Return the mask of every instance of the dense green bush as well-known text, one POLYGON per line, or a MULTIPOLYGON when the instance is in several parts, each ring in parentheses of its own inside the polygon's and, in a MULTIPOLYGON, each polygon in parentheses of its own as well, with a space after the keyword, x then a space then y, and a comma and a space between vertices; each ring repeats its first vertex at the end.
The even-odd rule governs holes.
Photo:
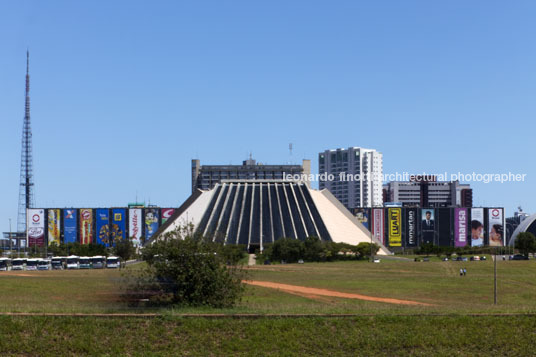
POLYGON ((220 308, 233 306, 241 299, 243 292, 242 280, 245 276, 241 266, 228 264, 237 262, 244 256, 239 253, 239 248, 227 248, 220 244, 209 242, 199 237, 191 236, 182 236, 180 230, 166 236, 164 240, 155 242, 144 248, 143 257, 147 264, 146 268, 129 277, 124 297, 130 301, 146 300, 151 304, 166 304, 184 306, 208 306, 220 308))
POLYGON ((518 234, 515 241, 515 248, 519 250, 519 252, 527 257, 529 256, 529 253, 535 253, 536 251, 536 238, 533 233, 527 232, 523 232, 518 234))
MULTIPOLYGON (((263 252, 257 252, 257 261, 262 263, 266 260, 277 262, 283 261, 287 263, 293 263, 297 262, 301 259, 310 262, 316 262, 342 260, 369 259, 371 251, 371 243, 363 242, 356 246, 345 243, 338 243, 327 241, 322 241, 317 237, 313 236, 307 238, 303 241, 290 238, 282 238, 271 244, 265 245, 263 252)), ((372 248, 372 253, 376 254, 380 247, 373 243, 372 248)))
POLYGON ((91 243, 91 244, 69 243, 62 243, 58 245, 54 242, 47 248, 48 252, 55 256, 66 256, 70 255, 85 256, 95 256, 99 255, 104 256, 108 256, 109 254, 107 248, 103 245, 91 243))

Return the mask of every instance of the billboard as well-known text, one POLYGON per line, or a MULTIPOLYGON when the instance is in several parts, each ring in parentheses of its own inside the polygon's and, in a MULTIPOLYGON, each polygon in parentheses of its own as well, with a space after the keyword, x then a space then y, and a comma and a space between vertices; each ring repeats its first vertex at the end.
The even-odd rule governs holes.
POLYGON ((453 244, 452 224, 451 220, 453 211, 451 208, 438 208, 436 211, 436 235, 436 240, 439 246, 452 246, 453 244))
POLYGON ((388 211, 389 236, 389 247, 402 247, 402 237, 401 220, 402 222, 401 215, 401 208, 389 208, 388 211))
POLYGON ((471 246, 475 247, 484 245, 484 208, 471 208, 471 246))
POLYGON ((60 244, 61 234, 61 218, 59 209, 48 209, 48 246, 55 242, 58 246, 60 244))
POLYGON ((465 208, 454 208, 454 223, 455 247, 465 247, 467 244, 468 215, 468 210, 465 208))
POLYGON ((370 210, 366 208, 357 208, 354 210, 354 214, 360 223, 368 230, 370 230, 369 220, 370 214, 370 210))
POLYGON ((28 243, 30 247, 37 246, 44 246, 45 240, 45 216, 44 209, 27 209, 27 227, 28 243))
POLYGON ((413 247, 417 246, 417 209, 413 208, 407 208, 406 211, 405 243, 405 247, 413 247))
POLYGON ((79 221, 80 223, 79 227, 80 241, 81 244, 89 244, 93 242, 93 209, 80 209, 79 212, 80 217, 79 221))
POLYGON ((176 209, 170 208, 161 209, 161 214, 162 218, 161 219, 161 223, 164 224, 173 214, 175 210, 176 209))
POLYGON ((488 228, 489 246, 504 246, 504 237, 503 214, 503 208, 488 208, 488 228))
POLYGON ((63 225, 64 243, 73 243, 77 241, 77 209, 63 209, 63 225))
POLYGON ((157 230, 159 226, 159 210, 156 208, 147 208, 149 209, 145 209, 145 237, 148 241, 152 236, 157 230))
POLYGON ((384 239, 384 210, 382 209, 373 209, 373 213, 372 218, 373 218, 372 225, 372 235, 377 239, 383 244, 385 244, 384 239))
POLYGON ((434 244, 435 228, 435 209, 421 209, 421 229, 422 235, 421 244, 428 243, 434 244))
POLYGON ((112 211, 112 220, 111 239, 111 243, 115 245, 115 242, 120 241, 126 238, 126 209, 122 208, 113 208, 112 211))
POLYGON ((96 242, 105 246, 109 246, 110 240, 110 226, 109 224, 110 218, 108 209, 96 209, 95 213, 96 227, 96 242))
POLYGON ((135 209, 129 209, 129 235, 131 239, 134 246, 138 246, 141 242, 142 232, 142 210, 137 208, 135 209))

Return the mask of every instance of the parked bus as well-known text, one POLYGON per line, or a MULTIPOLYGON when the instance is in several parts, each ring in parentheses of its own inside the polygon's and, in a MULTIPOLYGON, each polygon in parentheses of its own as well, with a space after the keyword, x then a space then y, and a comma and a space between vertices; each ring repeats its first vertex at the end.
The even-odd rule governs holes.
POLYGON ((7 258, 0 258, 0 271, 7 271, 11 270, 11 259, 7 258))
POLYGON ((64 261, 63 257, 52 257, 51 262, 51 268, 54 270, 63 270, 64 268, 64 261))
POLYGON ((40 259, 38 262, 37 270, 51 270, 51 264, 50 260, 46 259, 40 259))
POLYGON ((29 271, 36 271, 37 269, 38 263, 40 259, 35 259, 36 258, 32 259, 27 259, 26 266, 26 270, 29 271))
POLYGON ((114 256, 111 256, 107 258, 106 263, 106 267, 111 269, 115 269, 120 268, 120 260, 119 258, 114 256))
POLYGON ((17 258, 12 260, 12 270, 25 270, 27 260, 23 258, 17 258))
POLYGON ((91 258, 91 264, 93 269, 102 269, 105 267, 105 263, 106 259, 104 256, 94 256, 92 257, 91 258))
POLYGON ((82 269, 91 269, 91 261, 90 257, 84 256, 85 257, 80 257, 79 262, 79 268, 82 269))
POLYGON ((79 269, 80 267, 79 262, 80 258, 81 257, 72 255, 67 257, 67 269, 79 269))

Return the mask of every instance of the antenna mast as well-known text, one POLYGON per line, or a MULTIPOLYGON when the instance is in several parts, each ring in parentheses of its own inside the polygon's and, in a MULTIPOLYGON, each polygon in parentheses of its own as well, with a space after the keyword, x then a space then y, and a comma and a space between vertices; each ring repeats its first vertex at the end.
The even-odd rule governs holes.
POLYGON ((17 232, 26 232, 26 213, 28 208, 32 208, 35 204, 34 199, 33 184, 33 167, 32 144, 32 138, 30 114, 30 96, 29 55, 29 51, 27 51, 26 85, 25 94, 25 113, 24 118, 21 151, 20 183, 19 192, 18 218, 17 225, 17 232))

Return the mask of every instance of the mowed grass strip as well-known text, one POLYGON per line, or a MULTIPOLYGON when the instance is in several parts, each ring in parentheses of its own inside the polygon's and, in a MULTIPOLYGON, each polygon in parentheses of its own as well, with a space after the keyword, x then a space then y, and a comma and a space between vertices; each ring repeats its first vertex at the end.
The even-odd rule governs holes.
POLYGON ((10 317, 0 317, 0 355, 180 355, 206 356, 225 355, 353 355, 376 356, 430 355, 525 356, 533 355, 536 344, 536 318, 520 316, 490 317, 440 316, 380 316, 374 317, 340 318, 262 318, 258 319, 154 318, 150 319, 132 318, 10 317))
MULTIPOLYGON (((263 266, 256 266, 248 270, 248 279, 325 289, 347 293, 430 303, 435 306, 400 306, 378 302, 305 294, 294 294, 264 287, 248 286, 241 302, 234 308, 221 310, 209 308, 148 308, 141 304, 135 307, 120 300, 124 271, 108 270, 55 271, 41 272, 0 272, 0 312, 95 313, 157 313, 166 314, 197 313, 324 314, 334 313, 367 314, 435 314, 494 313, 536 313, 536 261, 498 261, 498 305, 493 305, 493 262, 431 262, 393 261, 384 260, 379 264, 360 262, 311 263, 263 266), (466 277, 459 277, 459 267, 465 267, 468 272, 466 277)), ((141 263, 128 269, 141 269, 141 263)))

